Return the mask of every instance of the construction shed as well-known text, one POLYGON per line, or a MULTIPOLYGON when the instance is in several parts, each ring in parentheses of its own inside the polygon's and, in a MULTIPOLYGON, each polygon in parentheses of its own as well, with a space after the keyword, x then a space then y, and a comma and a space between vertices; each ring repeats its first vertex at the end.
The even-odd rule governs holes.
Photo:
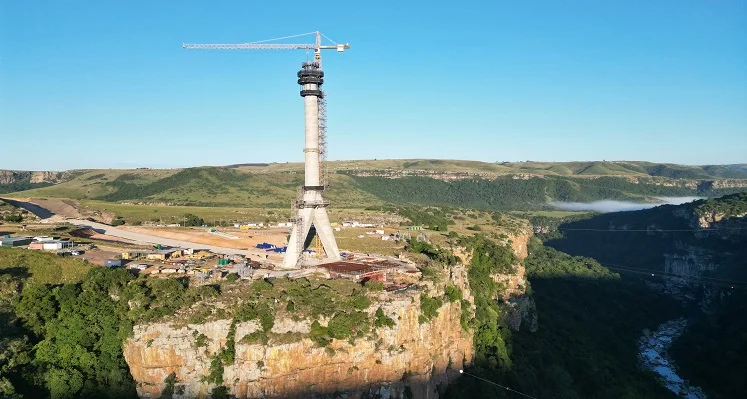
POLYGON ((164 260, 168 259, 173 256, 177 257, 181 255, 181 250, 175 250, 157 250, 150 253, 145 256, 149 260, 164 260))
POLYGON ((132 251, 123 252, 121 256, 122 256, 122 260, 123 259, 133 260, 146 259, 147 255, 153 253, 153 251, 149 250, 130 250, 132 251))
POLYGON ((34 240, 30 237, 4 237, 0 239, 0 246, 5 247, 15 247, 28 245, 34 240))
POLYGON ((123 260, 121 259, 106 259, 104 265, 107 267, 111 268, 118 267, 122 267, 123 265, 123 260))
POLYGON ((328 270, 332 278, 341 278, 354 281, 375 280, 383 282, 386 281, 386 269, 375 265, 342 261, 340 262, 335 262, 319 265, 328 270))

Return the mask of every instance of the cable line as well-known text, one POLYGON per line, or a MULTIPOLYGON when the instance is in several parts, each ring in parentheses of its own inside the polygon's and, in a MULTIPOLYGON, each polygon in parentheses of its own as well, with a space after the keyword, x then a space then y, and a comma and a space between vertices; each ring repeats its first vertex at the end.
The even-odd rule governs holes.
POLYGON ((618 230, 606 229, 595 229, 587 228, 589 229, 581 228, 564 228, 558 227, 557 230, 570 231, 583 231, 606 232, 686 232, 709 231, 715 231, 738 230, 747 230, 747 227, 723 228, 719 228, 687 229, 622 229, 618 230))
POLYGON ((700 280, 698 277, 688 276, 683 276, 665 273, 659 272, 654 272, 654 273, 643 271, 627 269, 616 267, 608 266, 602 265, 608 269, 615 270, 619 270, 625 272, 641 274, 649 275, 653 276, 658 273, 658 274, 671 277, 695 280, 699 283, 704 284, 710 284, 715 286, 728 287, 732 289, 736 287, 745 288, 744 286, 719 282, 705 281, 700 280))
MULTIPOLYGON (((674 274, 671 274, 672 276, 686 278, 708 279, 713 280, 730 283, 734 283, 747 284, 747 281, 744 281, 728 279, 704 276, 686 276, 674 274)), ((620 268, 632 268, 638 271, 645 271, 651 273, 665 274, 666 275, 670 273, 668 273, 659 271, 654 269, 650 269, 640 268, 636 266, 632 265, 621 265, 617 264, 605 263, 600 262, 600 264, 604 266, 609 268, 607 265, 620 268)))
POLYGON ((491 384, 502 388, 508 391, 513 392, 528 398, 535 399, 539 399, 535 397, 515 390, 511 388, 501 385, 489 380, 480 377, 466 372, 464 370, 460 370, 458 371, 462 374, 468 375, 472 377, 486 382, 491 384))

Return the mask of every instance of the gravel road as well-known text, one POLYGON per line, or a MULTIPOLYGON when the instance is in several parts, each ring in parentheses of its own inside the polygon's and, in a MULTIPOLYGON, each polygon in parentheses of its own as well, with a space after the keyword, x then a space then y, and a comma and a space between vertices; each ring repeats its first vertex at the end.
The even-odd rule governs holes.
POLYGON ((202 244, 198 244, 186 241, 171 239, 123 230, 104 224, 86 220, 74 219, 66 219, 65 221, 80 227, 89 227, 99 232, 112 236, 150 244, 159 244, 174 247, 207 249, 215 253, 231 255, 238 254, 246 256, 255 255, 259 252, 217 246, 202 244))

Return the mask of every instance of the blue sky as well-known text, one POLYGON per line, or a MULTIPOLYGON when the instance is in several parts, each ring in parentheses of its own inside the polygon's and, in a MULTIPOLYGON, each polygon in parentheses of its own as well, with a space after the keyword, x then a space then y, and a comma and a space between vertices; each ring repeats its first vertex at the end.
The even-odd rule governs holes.
POLYGON ((248 42, 319 30, 338 42, 349 42, 353 48, 343 54, 325 53, 326 90, 329 101, 329 159, 446 158, 490 161, 645 160, 694 164, 747 163, 747 2, 734 0, 478 1, 453 2, 385 1, 370 2, 44 1, 18 1, 0 1, 0 169, 60 170, 73 168, 172 167, 303 160, 303 105, 294 76, 306 54, 302 51, 199 51, 182 49, 182 43, 221 43, 248 42))

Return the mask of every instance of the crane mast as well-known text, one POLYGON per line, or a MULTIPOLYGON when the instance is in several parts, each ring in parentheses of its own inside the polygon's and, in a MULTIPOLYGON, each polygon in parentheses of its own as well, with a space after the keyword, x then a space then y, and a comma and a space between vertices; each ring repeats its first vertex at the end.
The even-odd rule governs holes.
POLYGON ((302 69, 297 73, 298 83, 301 87, 300 94, 304 99, 305 114, 304 185, 299 188, 299 193, 291 211, 297 214, 292 219, 294 226, 290 236, 283 264, 284 268, 297 268, 303 261, 304 250, 316 234, 329 260, 340 260, 340 255, 327 212, 328 203, 322 196, 327 187, 326 168, 326 128, 327 124, 325 95, 321 88, 325 77, 321 67, 322 58, 320 50, 336 50, 341 53, 350 48, 349 44, 337 44, 317 30, 316 32, 267 40, 258 42, 231 44, 183 44, 183 49, 224 50, 314 50, 314 60, 302 63, 302 69), (316 42, 301 44, 267 43, 272 41, 288 39, 313 34, 316 42), (334 44, 322 45, 322 36, 334 44))

